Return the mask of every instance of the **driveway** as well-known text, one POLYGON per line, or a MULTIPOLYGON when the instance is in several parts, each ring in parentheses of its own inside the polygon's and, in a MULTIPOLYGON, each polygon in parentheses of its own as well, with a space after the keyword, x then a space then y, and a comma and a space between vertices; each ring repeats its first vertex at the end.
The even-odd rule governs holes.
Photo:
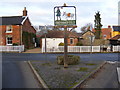
POLYGON ((24 52, 22 53, 41 53, 41 48, 36 48, 28 50, 27 50, 24 52))

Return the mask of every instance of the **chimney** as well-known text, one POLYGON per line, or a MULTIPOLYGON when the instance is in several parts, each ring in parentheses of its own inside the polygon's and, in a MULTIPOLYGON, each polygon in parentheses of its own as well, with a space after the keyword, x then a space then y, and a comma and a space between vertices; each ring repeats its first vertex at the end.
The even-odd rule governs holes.
POLYGON ((111 28, 110 24, 108 27, 109 28, 111 28))
POLYGON ((27 12, 26 7, 24 7, 23 14, 23 16, 27 16, 27 12))

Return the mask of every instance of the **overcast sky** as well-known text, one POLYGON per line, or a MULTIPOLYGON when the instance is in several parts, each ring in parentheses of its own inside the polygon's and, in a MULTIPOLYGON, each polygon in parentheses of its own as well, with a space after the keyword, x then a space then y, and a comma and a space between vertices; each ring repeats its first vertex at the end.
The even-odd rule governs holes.
POLYGON ((65 2, 69 7, 69 5, 76 6, 77 12, 77 24, 78 28, 76 29, 79 33, 81 27, 87 24, 88 23, 92 23, 94 27, 94 18, 95 12, 100 11, 101 16, 102 20, 101 23, 103 24, 103 28, 105 28, 109 25, 118 25, 118 3, 120 0, 28 0, 30 1, 26 0, 3 0, 1 1, 0 2, 0 16, 17 16, 22 15, 22 12, 25 6, 27 9, 29 18, 30 18, 32 24, 35 25, 54 25, 54 12, 53 10, 55 6, 62 6, 65 2))

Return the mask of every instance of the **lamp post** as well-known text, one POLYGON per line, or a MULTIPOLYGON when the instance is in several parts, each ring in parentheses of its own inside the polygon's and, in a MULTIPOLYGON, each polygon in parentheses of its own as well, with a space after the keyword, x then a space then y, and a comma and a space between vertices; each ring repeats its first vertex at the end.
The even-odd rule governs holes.
POLYGON ((90 41, 91 51, 90 53, 92 53, 92 48, 95 37, 96 36, 93 36, 90 32, 90 38, 89 36, 90 41))
POLYGON ((47 35, 46 37, 47 31, 46 24, 44 27, 44 31, 43 32, 45 35, 45 58, 47 62, 47 48, 46 39, 47 35))
POLYGON ((45 35, 45 55, 47 51, 46 37, 47 31, 47 30, 46 26, 44 26, 44 31, 43 32, 45 35))

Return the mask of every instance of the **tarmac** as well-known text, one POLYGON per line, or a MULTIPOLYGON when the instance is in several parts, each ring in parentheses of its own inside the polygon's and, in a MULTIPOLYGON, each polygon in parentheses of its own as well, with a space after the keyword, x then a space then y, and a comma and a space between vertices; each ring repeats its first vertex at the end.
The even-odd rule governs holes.
POLYGON ((117 67, 118 77, 119 85, 120 83, 120 67, 117 67))
MULTIPOLYGON (((27 50, 24 52, 22 53, 42 53, 40 48, 36 48, 28 50, 27 50)), ((117 67, 117 75, 118 73, 117 77, 118 75, 118 81, 120 85, 120 67, 117 67)), ((47 87, 43 85, 42 85, 45 89, 47 87)), ((42 84, 42 83, 41 82, 41 84, 42 84)))

